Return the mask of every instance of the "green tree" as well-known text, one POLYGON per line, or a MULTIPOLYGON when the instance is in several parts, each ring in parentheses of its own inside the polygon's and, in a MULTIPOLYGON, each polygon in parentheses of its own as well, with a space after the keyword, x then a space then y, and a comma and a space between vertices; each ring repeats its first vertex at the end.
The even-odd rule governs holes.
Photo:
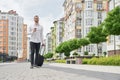
POLYGON ((83 46, 83 53, 85 51, 84 48, 86 46, 91 43, 90 42, 87 38, 81 38, 83 39, 79 39, 78 44, 79 42, 79 45, 83 46))
POLYGON ((80 44, 78 44, 78 39, 73 39, 63 42, 58 46, 57 45, 56 52, 59 53, 64 53, 66 57, 69 57, 70 56, 70 52, 74 50, 79 48, 80 46, 80 44))
POLYGON ((77 39, 72 39, 68 41, 68 46, 69 44, 70 51, 72 51, 81 47, 81 44, 79 44, 79 40, 77 39))
MULTIPOLYGON (((116 42, 115 44, 115 35, 120 35, 120 6, 118 6, 112 10, 109 12, 108 11, 107 17, 104 21, 105 29, 108 33, 110 35, 114 35, 114 49, 115 49, 116 44, 115 46, 116 42)), ((116 51, 114 50, 115 52, 113 53, 116 54, 116 51)))
POLYGON ((94 44, 97 44, 97 53, 99 57, 98 49, 98 45, 100 42, 104 42, 107 41, 106 37, 108 36, 102 31, 102 27, 100 26, 97 27, 91 27, 91 31, 88 33, 87 37, 88 37, 90 42, 94 44))
POLYGON ((67 41, 65 41, 61 48, 61 49, 64 53, 65 56, 68 57, 70 56, 70 51, 71 51, 69 46, 69 42, 67 41))

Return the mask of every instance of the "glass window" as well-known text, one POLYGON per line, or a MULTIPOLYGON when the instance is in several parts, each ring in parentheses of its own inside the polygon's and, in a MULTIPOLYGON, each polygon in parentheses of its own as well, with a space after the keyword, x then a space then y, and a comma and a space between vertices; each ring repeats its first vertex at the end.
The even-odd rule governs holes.
POLYGON ((90 46, 87 46, 86 49, 86 51, 90 52, 90 46))
POLYGON ((81 10, 82 6, 81 3, 76 3, 76 8, 80 8, 81 10))
POLYGON ((98 47, 98 53, 102 53, 102 47, 100 47, 102 46, 98 47))
POLYGON ((92 17, 92 12, 94 11, 90 10, 87 10, 86 13, 87 18, 88 17, 92 17))
POLYGON ((87 5, 86 3, 87 8, 92 8, 92 1, 87 1, 87 5))
POLYGON ((86 29, 86 33, 87 35, 90 31, 91 27, 87 27, 86 29))
POLYGON ((120 36, 118 36, 119 41, 120 40, 120 36))
POLYGON ((101 20, 98 20, 98 25, 99 25, 103 22, 101 20))
POLYGON ((97 10, 102 10, 102 1, 101 3, 97 3, 97 10))
POLYGON ((81 18, 81 13, 79 11, 76 16, 79 18, 81 18))
POLYGON ((77 38, 81 38, 82 37, 81 34, 81 30, 80 29, 76 29, 76 36, 77 38))
POLYGON ((76 26, 81 26, 81 19, 77 19, 76 24, 76 26))
POLYGON ((5 18, 6 20, 6 16, 2 16, 3 21, 5 18))
POLYGON ((98 19, 102 19, 102 12, 98 12, 98 19))
POLYGON ((92 26, 92 19, 86 19, 86 25, 88 26, 92 26))

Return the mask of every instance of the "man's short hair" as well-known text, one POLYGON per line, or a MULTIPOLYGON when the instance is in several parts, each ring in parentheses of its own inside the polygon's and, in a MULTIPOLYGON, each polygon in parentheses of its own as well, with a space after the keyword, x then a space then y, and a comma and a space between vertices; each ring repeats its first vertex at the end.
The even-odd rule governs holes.
POLYGON ((34 18, 36 17, 40 18, 39 17, 38 15, 35 15, 34 18))

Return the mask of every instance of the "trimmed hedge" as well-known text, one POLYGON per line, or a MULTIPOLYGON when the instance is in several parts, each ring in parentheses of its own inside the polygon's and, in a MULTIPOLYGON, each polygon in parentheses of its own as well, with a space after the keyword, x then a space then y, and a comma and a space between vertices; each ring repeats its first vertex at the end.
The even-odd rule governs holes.
POLYGON ((55 60, 56 63, 66 63, 66 60, 55 60))
POLYGON ((116 55, 116 56, 107 57, 106 59, 106 57, 96 58, 88 59, 84 58, 82 62, 82 64, 86 64, 97 65, 113 65, 120 66, 120 55, 116 55))

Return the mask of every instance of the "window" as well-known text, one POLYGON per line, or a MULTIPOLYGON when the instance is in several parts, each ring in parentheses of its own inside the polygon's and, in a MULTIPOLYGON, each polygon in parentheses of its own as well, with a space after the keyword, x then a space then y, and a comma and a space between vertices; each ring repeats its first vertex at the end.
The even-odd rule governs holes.
POLYGON ((6 41, 4 41, 3 44, 6 44, 6 41))
POLYGON ((81 19, 77 19, 76 24, 76 26, 81 26, 81 19))
POLYGON ((4 48, 0 47, 0 51, 1 50, 4 48))
POLYGON ((91 52, 95 51, 94 50, 94 45, 91 45, 91 52))
POLYGON ((88 17, 92 17, 92 10, 87 10, 86 13, 87 18, 88 17))
POLYGON ((92 19, 86 19, 86 25, 88 26, 92 26, 92 19))
POLYGON ((10 32, 10 33, 13 37, 15 34, 15 32, 10 32))
POLYGON ((7 23, 8 22, 4 21, 3 24, 6 25, 7 23))
POLYGON ((81 52, 82 51, 80 47, 78 50, 78 52, 81 52))
POLYGON ((3 50, 6 50, 6 47, 4 45, 3 50))
POLYGON ((79 18, 81 18, 81 13, 79 11, 79 14, 78 12, 76 16, 79 18))
POLYGON ((118 36, 119 41, 120 40, 120 36, 118 36))
POLYGON ((98 48, 98 52, 99 54, 102 53, 102 47, 100 45, 98 48))
POLYGON ((80 29, 76 29, 76 36, 77 38, 81 38, 82 37, 81 34, 81 30, 80 29))
POLYGON ((0 34, 4 33, 2 32, 4 31, 0 31, 0 34))
POLYGON ((0 36, 0 39, 4 37, 2 36, 0 36))
POLYGON ((90 52, 90 46, 87 46, 86 49, 86 51, 90 52))
POLYGON ((102 10, 102 1, 101 3, 97 3, 97 10, 102 10))
POLYGON ((92 27, 87 27, 86 29, 86 33, 87 35, 90 31, 90 28, 92 27))
POLYGON ((81 3, 76 3, 76 8, 77 8, 81 9, 82 7, 81 3))
POLYGON ((3 21, 5 18, 6 20, 6 16, 2 16, 3 21))
POLYGON ((98 19, 102 19, 102 12, 98 12, 98 19))
POLYGON ((12 23, 11 21, 11 25, 14 25, 13 21, 12 23))
POLYGON ((99 25, 103 22, 101 20, 98 20, 98 25, 99 25))
POLYGON ((2 44, 2 41, 0 41, 0 44, 2 44))
POLYGON ((5 35, 6 33, 4 30, 3 34, 5 35))
POLYGON ((92 8, 92 1, 88 1, 86 5, 88 9, 89 8, 92 8))

